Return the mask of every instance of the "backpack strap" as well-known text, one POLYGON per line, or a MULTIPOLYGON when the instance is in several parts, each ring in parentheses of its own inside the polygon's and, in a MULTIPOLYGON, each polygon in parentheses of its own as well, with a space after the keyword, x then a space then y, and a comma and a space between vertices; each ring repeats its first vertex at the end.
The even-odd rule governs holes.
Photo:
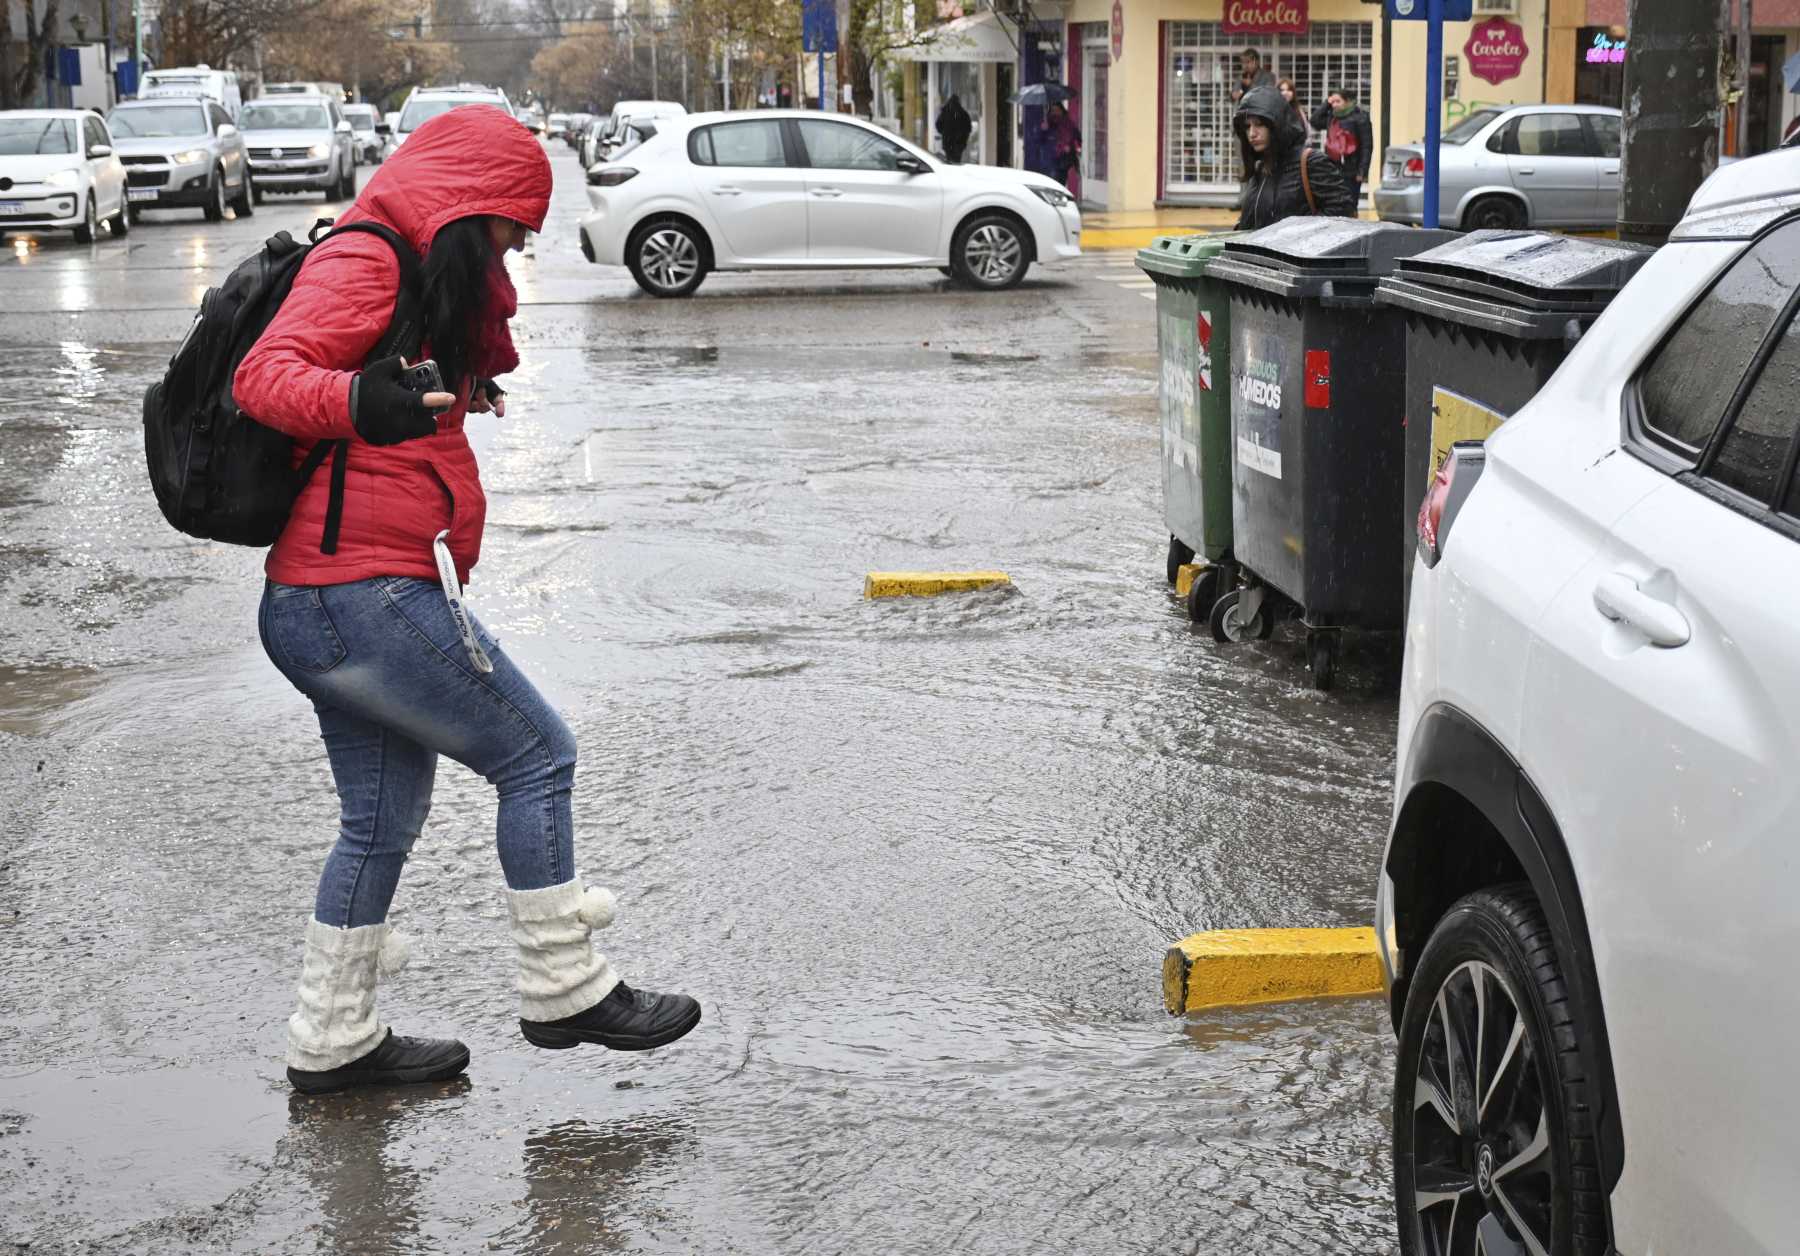
POLYGON ((1310 182, 1309 169, 1310 163, 1314 154, 1310 148, 1303 148, 1300 166, 1300 174, 1304 196, 1311 213, 1317 216, 1318 206, 1310 182))
MULTIPOLYGON (((377 360, 399 353, 414 355, 421 345, 422 268, 415 251, 399 233, 384 224, 365 220, 334 226, 329 218, 317 220, 308 237, 316 244, 341 233, 358 232, 377 235, 391 246, 400 265, 401 281, 389 327, 366 360, 377 360)), ((297 472, 297 487, 304 486, 328 456, 332 459, 331 481, 320 547, 322 554, 336 553, 342 521, 349 443, 348 439, 317 442, 297 472)))

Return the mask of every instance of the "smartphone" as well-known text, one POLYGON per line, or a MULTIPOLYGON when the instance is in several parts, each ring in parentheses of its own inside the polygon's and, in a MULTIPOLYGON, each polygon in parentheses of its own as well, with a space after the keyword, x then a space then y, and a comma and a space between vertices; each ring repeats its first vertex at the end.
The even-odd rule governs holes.
POLYGON ((402 360, 401 383, 408 389, 419 393, 440 392, 447 391, 444 387, 438 364, 433 359, 426 359, 416 364, 408 365, 402 360))

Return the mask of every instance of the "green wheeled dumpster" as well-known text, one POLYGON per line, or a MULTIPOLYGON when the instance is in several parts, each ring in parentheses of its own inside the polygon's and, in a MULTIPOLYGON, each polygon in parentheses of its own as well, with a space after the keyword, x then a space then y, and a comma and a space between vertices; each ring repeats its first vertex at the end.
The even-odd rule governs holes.
POLYGON ((1220 593, 1234 584, 1230 471, 1230 407, 1226 388, 1230 375, 1228 294, 1205 275, 1205 267, 1238 232, 1207 235, 1161 237, 1137 254, 1136 263, 1156 285, 1160 363, 1161 470, 1166 523, 1170 534, 1167 576, 1175 584, 1180 567, 1198 558, 1204 564, 1184 595, 1190 615, 1203 623, 1220 593))
POLYGON ((1315 688, 1332 687, 1341 628, 1397 629, 1401 624, 1402 590, 1391 542, 1403 514, 1405 327, 1400 311, 1374 302, 1375 286, 1404 258, 1450 241, 1456 233, 1343 218, 1296 217, 1230 240, 1206 272, 1230 291, 1233 547, 1244 585, 1224 592, 1208 617, 1215 638, 1222 642, 1268 636, 1276 611, 1295 607, 1307 628, 1307 659, 1315 688))
POLYGON ((1436 471, 1453 441, 1482 439, 1534 397, 1558 368, 1575 342, 1653 252, 1647 246, 1534 232, 1481 230, 1404 260, 1377 286, 1376 301, 1402 311, 1406 327, 1405 455, 1404 490, 1408 512, 1401 522, 1401 566, 1405 593, 1409 595, 1416 540, 1416 512, 1436 471))

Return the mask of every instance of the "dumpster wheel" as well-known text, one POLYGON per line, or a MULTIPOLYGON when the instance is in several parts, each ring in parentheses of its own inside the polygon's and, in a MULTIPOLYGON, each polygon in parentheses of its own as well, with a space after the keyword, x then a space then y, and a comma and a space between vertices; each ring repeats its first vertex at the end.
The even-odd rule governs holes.
POLYGON ((1235 570, 1223 563, 1214 563, 1207 566, 1196 574, 1190 586, 1185 603, 1187 613, 1192 623, 1209 625, 1211 612, 1220 597, 1235 585, 1235 570))
POLYGON ((1209 619, 1209 626, 1215 640, 1221 643, 1233 643, 1248 640, 1267 640, 1273 631, 1273 618, 1265 598, 1260 596, 1256 600, 1256 608, 1248 620, 1240 618, 1240 605, 1249 589, 1235 589, 1221 596, 1213 606, 1209 619))
POLYGON ((1334 629, 1309 627, 1307 628, 1306 655, 1314 689, 1321 692, 1331 690, 1334 685, 1340 633, 1334 629))

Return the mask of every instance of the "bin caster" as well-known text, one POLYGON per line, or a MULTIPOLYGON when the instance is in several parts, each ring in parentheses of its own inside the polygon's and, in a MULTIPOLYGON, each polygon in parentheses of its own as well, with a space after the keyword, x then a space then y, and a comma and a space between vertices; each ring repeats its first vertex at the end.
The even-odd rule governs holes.
POLYGON ((1207 623, 1212 609, 1224 591, 1230 588, 1231 582, 1227 579, 1223 567, 1216 565, 1210 565, 1195 575, 1186 596, 1186 610, 1191 621, 1195 623, 1207 623))
POLYGON ((1333 688, 1339 643, 1339 633, 1332 629, 1309 628, 1306 643, 1306 655, 1314 689, 1323 692, 1333 688))
POLYGON ((1192 562, 1194 558, 1194 550, 1171 533, 1169 540, 1169 547, 1167 559, 1167 582, 1171 585, 1176 584, 1180 567, 1192 562))
POLYGON ((1219 643, 1232 643, 1247 640, 1267 640, 1272 633, 1273 621, 1260 587, 1229 591, 1221 596, 1212 609, 1208 623, 1213 636, 1219 643))

